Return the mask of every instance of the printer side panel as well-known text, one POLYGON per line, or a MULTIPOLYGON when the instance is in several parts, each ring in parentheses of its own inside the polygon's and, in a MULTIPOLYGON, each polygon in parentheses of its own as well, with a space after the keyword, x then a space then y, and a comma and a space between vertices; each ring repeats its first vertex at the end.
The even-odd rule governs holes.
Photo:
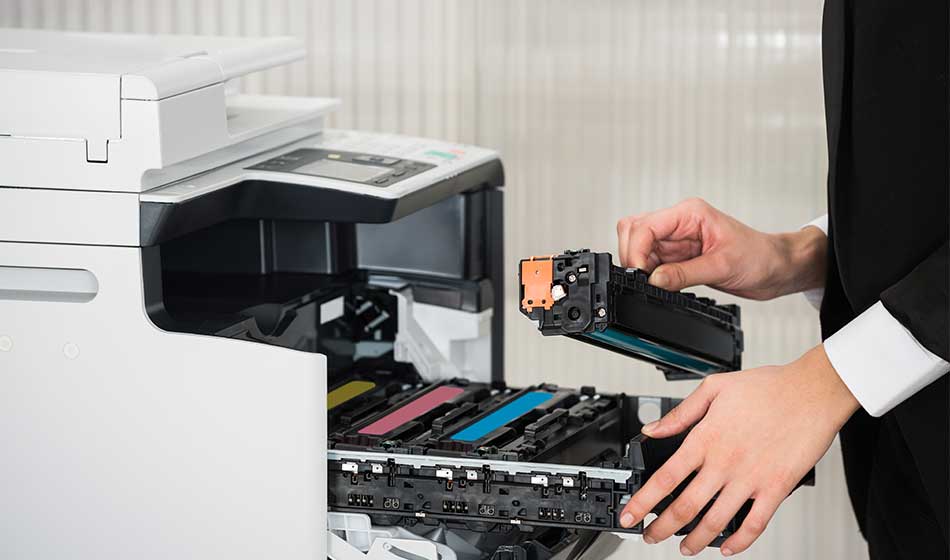
POLYGON ((0 447, 5 451, 0 466, 0 558, 325 558, 326 489, 326 365, 324 356, 262 344, 161 331, 147 319, 144 307, 141 249, 130 247, 0 243, 0 447))

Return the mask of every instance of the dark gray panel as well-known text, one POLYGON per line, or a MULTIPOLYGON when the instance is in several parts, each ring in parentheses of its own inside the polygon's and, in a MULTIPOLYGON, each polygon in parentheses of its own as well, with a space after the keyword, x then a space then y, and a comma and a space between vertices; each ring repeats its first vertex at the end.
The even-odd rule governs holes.
POLYGON ((484 269, 485 193, 481 191, 451 197, 390 223, 382 224, 357 224, 357 260, 358 268, 395 273, 465 279, 476 279, 482 276, 484 269))

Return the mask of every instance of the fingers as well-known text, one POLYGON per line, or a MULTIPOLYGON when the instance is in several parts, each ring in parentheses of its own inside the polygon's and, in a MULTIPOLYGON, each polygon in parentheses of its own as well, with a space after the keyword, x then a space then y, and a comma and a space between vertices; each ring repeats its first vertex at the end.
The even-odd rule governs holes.
POLYGON ((750 497, 751 492, 745 487, 737 483, 732 483, 723 488, 713 504, 702 518, 697 525, 681 543, 680 550, 683 555, 690 556, 704 549, 711 542, 720 535, 738 511, 750 497))
POLYGON ((617 225, 618 241, 618 259, 619 257, 621 267, 628 267, 630 266, 625 259, 628 252, 629 241, 629 237, 635 217, 625 217, 620 220, 617 225))
POLYGON ((693 472, 699 467, 702 461, 703 450, 697 446, 685 442, 678 451, 658 469, 632 497, 625 507, 620 519, 620 524, 624 527, 631 527, 642 520, 659 502, 667 496, 693 472))
POLYGON ((726 275, 715 257, 705 255, 679 262, 668 262, 657 267, 650 276, 649 283, 660 288, 672 291, 678 291, 688 287, 707 284, 714 284, 726 275))
POLYGON ((703 470, 701 469, 697 476, 691 481, 687 487, 644 531, 644 541, 650 544, 663 541, 694 520, 715 495, 723 487, 723 480, 720 473, 709 469, 703 470))
POLYGON ((662 262, 669 262, 663 253, 670 250, 669 246, 663 247, 664 243, 689 240, 690 243, 678 245, 669 260, 679 261, 700 255, 703 245, 703 224, 715 211, 705 202, 699 199, 687 199, 672 207, 654 212, 623 218, 618 223, 619 259, 622 266, 639 268, 651 273, 656 264, 650 262, 650 254, 654 252, 658 254, 662 262))
POLYGON ((696 389, 679 404, 659 420, 642 427, 642 433, 654 438, 662 438, 671 436, 682 432, 699 421, 706 413, 710 404, 719 392, 722 384, 724 374, 715 374, 705 378, 696 389))
POLYGON ((788 493, 774 490, 767 493, 756 496, 751 509, 738 531, 727 539, 722 545, 720 549, 723 556, 729 556, 745 551, 764 531, 775 512, 788 493))
POLYGON ((655 212, 633 222, 630 226, 631 231, 628 237, 627 246, 622 262, 626 262, 625 266, 639 268, 649 271, 653 269, 648 268, 648 258, 658 241, 670 239, 676 239, 671 237, 680 227, 681 222, 690 218, 678 204, 677 206, 655 212))
POLYGON ((628 267, 632 266, 627 262, 626 257, 628 252, 629 240, 630 235, 637 222, 648 214, 639 214, 625 217, 618 221, 617 227, 619 250, 618 256, 621 266, 628 267))
POLYGON ((698 257, 702 251, 702 244, 699 240, 689 239, 684 239, 680 240, 662 240, 658 242, 654 252, 660 259, 663 263, 678 262, 698 257))

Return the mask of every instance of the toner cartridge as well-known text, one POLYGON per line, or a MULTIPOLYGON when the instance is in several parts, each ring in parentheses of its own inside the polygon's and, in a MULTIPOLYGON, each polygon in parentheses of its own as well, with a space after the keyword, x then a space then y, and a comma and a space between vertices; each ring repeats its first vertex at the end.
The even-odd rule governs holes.
POLYGON ((521 312, 537 322, 543 335, 563 335, 653 363, 670 379, 684 379, 740 369, 743 338, 740 326, 740 311, 738 305, 717 305, 715 301, 689 293, 672 292, 647 284, 648 274, 639 269, 625 269, 611 264, 611 254, 582 250, 525 259, 520 262, 521 312))

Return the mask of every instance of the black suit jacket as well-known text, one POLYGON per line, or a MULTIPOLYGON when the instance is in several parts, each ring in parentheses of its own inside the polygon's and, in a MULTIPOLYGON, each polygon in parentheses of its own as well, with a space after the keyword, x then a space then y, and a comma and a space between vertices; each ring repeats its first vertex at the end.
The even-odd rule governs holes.
MULTIPOLYGON (((823 25, 823 64, 829 156, 828 201, 830 222, 828 279, 821 314, 823 336, 827 337, 878 301, 930 351, 949 361, 948 238, 950 144, 948 134, 948 2, 944 0, 826 0, 823 25)), ((922 531, 921 524, 947 542, 948 472, 948 387, 946 375, 878 419, 859 411, 842 431, 841 438, 850 495, 862 530, 871 541, 873 556, 875 527, 922 531)), ((901 539, 933 536, 903 533, 901 539)))

